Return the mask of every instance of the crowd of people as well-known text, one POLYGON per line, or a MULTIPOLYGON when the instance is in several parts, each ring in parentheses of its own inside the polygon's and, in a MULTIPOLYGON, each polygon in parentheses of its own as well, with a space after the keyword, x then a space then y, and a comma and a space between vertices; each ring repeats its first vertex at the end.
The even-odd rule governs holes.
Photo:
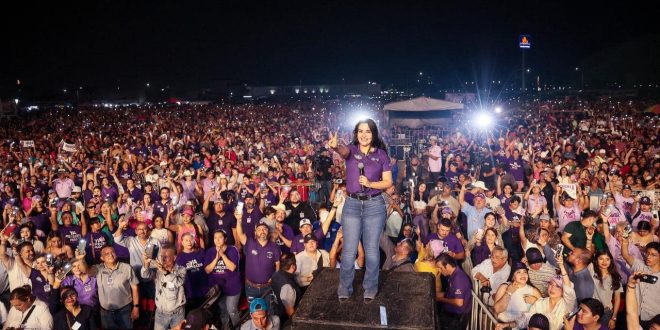
MULTIPOLYGON (((337 146, 356 140, 353 123, 346 124, 351 106, 325 103, 152 106, 106 109, 84 107, 74 110, 51 110, 5 122, 0 129, 1 204, 3 221, 0 249, 0 320, 6 328, 62 329, 203 328, 211 324, 227 329, 277 329, 294 315, 304 292, 324 267, 340 268, 346 258, 342 276, 353 277, 346 269, 380 268, 386 271, 430 272, 436 277, 435 293, 442 329, 466 328, 474 299, 482 299, 497 317, 500 328, 578 329, 660 327, 660 248, 655 190, 660 182, 658 118, 640 113, 639 101, 606 99, 593 101, 511 101, 495 126, 486 129, 473 126, 469 111, 456 117, 457 128, 444 136, 428 136, 429 146, 402 159, 383 154, 393 184, 382 192, 386 210, 384 230, 371 234, 366 247, 352 229, 343 230, 344 220, 353 222, 354 189, 368 186, 371 197, 382 194, 379 183, 364 181, 347 188, 347 172, 358 172, 337 146), (220 296, 207 311, 208 291, 219 287, 220 296), (562 102, 572 111, 561 112, 562 102)), ((377 280, 365 294, 365 304, 377 293, 377 280)), ((350 297, 352 288, 339 289, 340 302, 350 297)), ((386 143, 396 129, 379 128, 386 143)), ((385 119, 374 104, 373 118, 384 125, 385 119)))

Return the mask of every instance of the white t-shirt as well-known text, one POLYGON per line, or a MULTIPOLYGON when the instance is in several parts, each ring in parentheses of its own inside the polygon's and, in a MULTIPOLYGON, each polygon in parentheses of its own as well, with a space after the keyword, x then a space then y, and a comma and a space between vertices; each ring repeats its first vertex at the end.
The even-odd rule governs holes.
POLYGON ((442 161, 441 152, 442 148, 440 146, 436 145, 429 148, 429 153, 434 156, 439 158, 437 159, 433 159, 429 157, 428 159, 429 167, 430 172, 441 172, 442 165, 442 161))
POLYGON ((21 312, 14 308, 11 308, 7 316, 7 320, 5 327, 23 328, 27 329, 44 330, 48 330, 53 329, 53 319, 48 307, 45 303, 37 299, 34 302, 32 306, 28 308, 25 312, 21 312), (34 309, 29 318, 25 322, 24 326, 20 325, 33 305, 34 309))

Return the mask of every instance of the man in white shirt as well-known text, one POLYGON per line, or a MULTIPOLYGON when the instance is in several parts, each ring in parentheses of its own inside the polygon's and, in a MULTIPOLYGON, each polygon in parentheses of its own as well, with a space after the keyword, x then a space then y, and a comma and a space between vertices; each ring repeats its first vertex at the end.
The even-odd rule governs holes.
POLYGON ((497 245, 493 250, 489 259, 486 259, 472 269, 471 276, 474 280, 478 280, 481 284, 481 287, 490 286, 492 290, 487 302, 491 307, 494 303, 494 293, 501 284, 506 282, 510 273, 511 269, 507 262, 508 256, 508 251, 497 245))
POLYGON ((435 183, 440 176, 441 176, 442 166, 441 148, 438 144, 438 138, 432 134, 429 139, 431 146, 427 151, 426 156, 428 156, 428 160, 430 175, 430 181, 435 183))

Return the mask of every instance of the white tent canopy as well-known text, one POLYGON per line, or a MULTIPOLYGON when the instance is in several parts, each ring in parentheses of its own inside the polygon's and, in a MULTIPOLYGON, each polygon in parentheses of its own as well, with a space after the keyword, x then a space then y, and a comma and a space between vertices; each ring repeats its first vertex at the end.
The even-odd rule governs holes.
POLYGON ((413 99, 386 104, 382 109, 388 112, 388 116, 390 125, 404 126, 411 128, 419 128, 425 126, 447 126, 451 124, 450 112, 450 110, 460 110, 464 108, 463 104, 425 97, 419 97, 413 99))
POLYGON ((456 110, 463 109, 463 104, 425 97, 419 97, 413 99, 386 104, 383 109, 387 111, 398 111, 415 112, 426 111, 449 110, 456 110))

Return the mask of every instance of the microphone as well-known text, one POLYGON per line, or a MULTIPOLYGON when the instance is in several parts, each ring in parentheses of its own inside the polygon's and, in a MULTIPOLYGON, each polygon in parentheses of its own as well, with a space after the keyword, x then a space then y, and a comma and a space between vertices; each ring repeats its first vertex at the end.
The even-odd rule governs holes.
MULTIPOLYGON (((361 161, 359 164, 358 162, 358 167, 360 176, 364 176, 364 165, 361 161)), ((365 189, 365 188, 362 184, 361 186, 361 190, 364 191, 365 189)))

